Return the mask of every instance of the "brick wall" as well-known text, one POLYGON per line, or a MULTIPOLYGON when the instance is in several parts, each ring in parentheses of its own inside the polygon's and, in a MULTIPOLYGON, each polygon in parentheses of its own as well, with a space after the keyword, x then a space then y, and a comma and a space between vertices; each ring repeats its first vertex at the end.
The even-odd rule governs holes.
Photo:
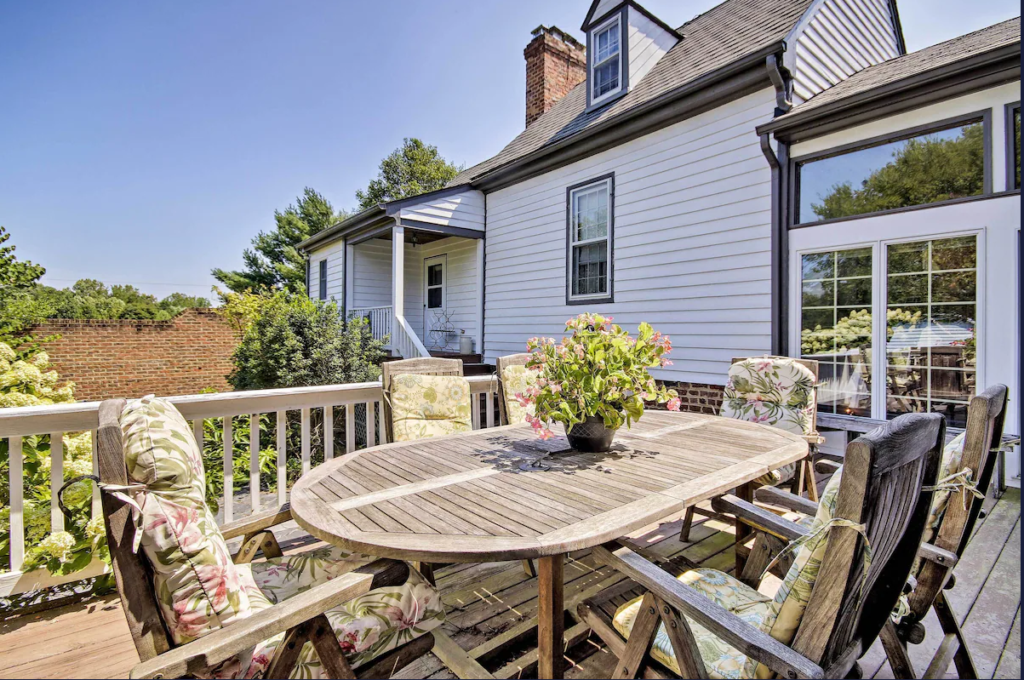
POLYGON ((51 320, 30 331, 38 338, 59 334, 61 339, 46 344, 45 348, 62 382, 70 380, 76 383, 75 395, 78 400, 98 400, 116 397, 131 398, 153 393, 162 396, 194 394, 205 388, 230 391, 226 378, 232 367, 231 356, 237 342, 233 331, 213 309, 191 309, 168 321, 104 320, 51 320))
POLYGON ((524 50, 526 62, 526 125, 528 126, 586 78, 586 49, 582 44, 556 27, 549 28, 542 25, 533 31, 534 37, 524 50))
POLYGON ((709 414, 718 414, 721 408, 724 386, 671 381, 663 381, 665 386, 676 390, 682 402, 680 410, 709 414))

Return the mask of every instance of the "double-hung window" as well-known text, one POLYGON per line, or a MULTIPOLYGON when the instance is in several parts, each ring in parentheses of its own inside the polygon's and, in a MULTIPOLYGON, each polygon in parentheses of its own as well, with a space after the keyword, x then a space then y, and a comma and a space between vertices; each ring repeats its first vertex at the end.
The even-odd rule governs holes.
POLYGON ((319 262, 319 300, 327 300, 327 260, 325 259, 319 262))
POLYGON ((621 49, 622 45, 621 16, 617 15, 592 31, 591 36, 591 48, 593 53, 590 73, 591 105, 597 104, 621 91, 623 78, 621 49))
POLYGON ((610 176, 570 188, 568 192, 568 264, 567 303, 580 302, 610 301, 612 297, 612 246, 614 178, 610 176))

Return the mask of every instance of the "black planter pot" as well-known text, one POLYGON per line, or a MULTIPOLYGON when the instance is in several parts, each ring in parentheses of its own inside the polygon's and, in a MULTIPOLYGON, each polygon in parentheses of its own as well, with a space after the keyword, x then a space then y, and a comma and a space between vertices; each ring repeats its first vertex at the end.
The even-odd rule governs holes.
POLYGON ((583 452, 607 452, 611 446, 617 430, 605 427, 603 419, 599 416, 588 416, 585 421, 574 425, 570 431, 567 427, 566 434, 569 443, 573 450, 583 452))

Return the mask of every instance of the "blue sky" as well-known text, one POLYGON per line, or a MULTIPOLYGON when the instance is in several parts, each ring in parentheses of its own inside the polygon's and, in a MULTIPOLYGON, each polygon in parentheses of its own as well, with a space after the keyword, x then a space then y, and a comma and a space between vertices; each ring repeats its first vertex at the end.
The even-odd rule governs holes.
MULTIPOLYGON (((273 228, 272 211, 288 206, 307 184, 325 194, 338 207, 353 207, 355 192, 375 176, 378 162, 407 136, 419 136, 455 163, 473 165, 498 151, 524 127, 525 78, 522 51, 537 24, 556 25, 578 36, 588 0, 382 1, 65 2, 0 0, 0 223, 9 229, 20 256, 47 266, 46 283, 63 287, 84 276, 110 283, 131 283, 160 297, 174 291, 209 295, 211 267, 239 268, 242 251, 258 231, 273 228)), ((1009 0, 903 0, 899 5, 909 51, 1019 15, 1019 3, 1009 0)), ((647 0, 641 4, 673 26, 717 4, 717 0, 647 0)))

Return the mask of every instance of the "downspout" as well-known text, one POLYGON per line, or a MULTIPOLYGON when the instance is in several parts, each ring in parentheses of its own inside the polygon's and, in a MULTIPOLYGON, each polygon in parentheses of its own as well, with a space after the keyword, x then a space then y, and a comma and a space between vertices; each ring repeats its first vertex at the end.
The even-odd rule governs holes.
POLYGON ((760 134, 760 146, 771 170, 771 254, 770 258, 771 276, 771 354, 784 355, 784 335, 783 326, 785 322, 783 315, 783 266, 785 258, 784 241, 786 240, 782 223, 780 206, 782 190, 781 165, 771 145, 770 134, 760 134))
POLYGON ((766 57, 766 66, 769 78, 776 92, 776 106, 775 117, 779 116, 789 111, 792 107, 792 79, 786 69, 780 64, 781 60, 776 54, 771 54, 766 57))

